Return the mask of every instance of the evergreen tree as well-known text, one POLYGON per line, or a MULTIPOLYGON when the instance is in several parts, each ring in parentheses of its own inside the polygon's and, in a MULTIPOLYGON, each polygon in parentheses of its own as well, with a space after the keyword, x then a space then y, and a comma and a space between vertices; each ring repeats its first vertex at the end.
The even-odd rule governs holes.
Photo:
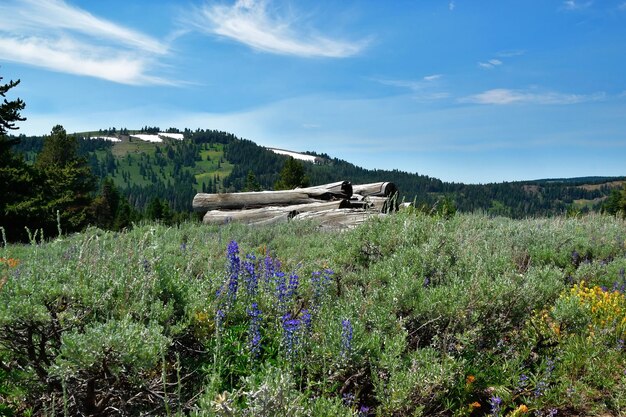
POLYGON ((35 161, 35 168, 40 178, 40 193, 39 197, 42 203, 41 226, 45 229, 56 230, 57 210, 60 214, 63 231, 72 232, 80 230, 91 221, 90 210, 92 199, 91 194, 95 188, 95 179, 85 158, 79 157, 77 153, 78 147, 76 136, 68 136, 63 126, 57 125, 52 130, 50 135, 45 138, 43 149, 35 161))
POLYGON ((289 157, 286 161, 280 173, 280 177, 274 187, 277 190, 293 189, 297 187, 305 187, 309 186, 309 178, 306 176, 303 164, 292 157, 289 157))
POLYGON ((7 136, 8 131, 17 129, 15 123, 26 119, 20 113, 26 105, 20 98, 9 101, 5 95, 21 82, 17 81, 11 81, 7 84, 0 84, 0 96, 3 100, 0 104, 0 226, 4 227, 8 239, 12 241, 26 238, 24 227, 28 225, 31 218, 36 216, 37 207, 33 192, 35 181, 34 169, 25 163, 22 156, 13 153, 12 147, 19 143, 19 139, 11 138, 7 136))
POLYGON ((115 229, 114 225, 119 213, 120 203, 120 195, 111 178, 107 178, 103 181, 100 194, 95 198, 92 204, 92 215, 96 226, 105 229, 115 229))
POLYGON ((244 191, 260 191, 261 187, 257 180, 255 175, 253 171, 249 170, 243 190, 244 191))

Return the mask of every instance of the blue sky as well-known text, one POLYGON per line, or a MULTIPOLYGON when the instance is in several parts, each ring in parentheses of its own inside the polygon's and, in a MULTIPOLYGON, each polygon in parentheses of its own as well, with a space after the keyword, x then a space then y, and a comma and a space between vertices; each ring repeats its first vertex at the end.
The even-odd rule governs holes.
POLYGON ((367 168, 394 169, 420 173, 448 181, 475 183, 597 175, 626 175, 626 0, 484 0, 393 0, 292 1, 284 0, 123 0, 1 0, 0 5, 0 76, 23 81, 12 93, 25 101, 27 121, 20 124, 19 134, 46 134, 58 123, 71 132, 111 127, 139 128, 144 125, 225 130, 263 145, 294 150, 324 152, 367 168))

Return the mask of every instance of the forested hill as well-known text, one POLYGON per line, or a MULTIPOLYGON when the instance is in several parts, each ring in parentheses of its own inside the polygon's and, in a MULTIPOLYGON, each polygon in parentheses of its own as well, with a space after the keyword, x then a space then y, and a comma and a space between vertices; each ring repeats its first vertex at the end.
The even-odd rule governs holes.
MULTIPOLYGON (((279 179, 279 174, 289 157, 277 154, 246 139, 240 139, 230 133, 212 130, 186 130, 168 129, 168 132, 183 133, 184 140, 165 139, 159 143, 148 142, 132 138, 128 134, 160 132, 159 127, 146 127, 138 131, 109 129, 79 134, 79 152, 87 158, 94 173, 100 179, 111 177, 115 185, 136 209, 143 210, 156 198, 167 202, 170 208, 179 212, 189 211, 195 192, 229 192, 256 189, 272 189, 279 179), (120 142, 100 139, 94 137, 116 137, 120 142)), ((328 155, 307 152, 315 156, 320 163, 301 162, 311 185, 346 180, 356 183, 393 181, 401 191, 401 200, 414 202, 423 207, 436 207, 444 201, 448 204, 452 201, 458 210, 466 212, 479 211, 518 218, 523 217, 561 214, 569 210, 581 211, 598 210, 615 189, 621 189, 626 182, 624 177, 594 177, 567 179, 553 179, 473 185, 445 182, 429 176, 395 170, 368 170, 328 155)), ((26 161, 33 161, 43 144, 43 137, 20 137, 21 141, 13 149, 25 155, 26 161)))

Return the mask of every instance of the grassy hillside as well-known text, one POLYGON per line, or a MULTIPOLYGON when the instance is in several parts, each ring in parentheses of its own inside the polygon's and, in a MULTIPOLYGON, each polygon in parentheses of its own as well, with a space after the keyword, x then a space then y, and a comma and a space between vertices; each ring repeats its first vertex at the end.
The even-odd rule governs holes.
POLYGON ((609 216, 516 220, 462 214, 445 219, 407 211, 340 233, 319 230, 314 223, 292 223, 255 229, 233 224, 217 227, 187 223, 173 229, 150 223, 119 234, 94 229, 47 243, 8 246, 0 250, 0 413, 24 415, 91 415, 294 416, 617 416, 626 414, 626 295, 626 222, 609 216))

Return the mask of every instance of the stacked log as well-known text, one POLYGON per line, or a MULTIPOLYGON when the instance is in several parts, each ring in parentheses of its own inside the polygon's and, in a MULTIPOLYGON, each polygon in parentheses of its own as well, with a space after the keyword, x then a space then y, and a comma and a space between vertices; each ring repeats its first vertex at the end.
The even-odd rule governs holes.
POLYGON ((205 212, 203 224, 223 224, 231 222, 238 222, 251 225, 259 225, 286 222, 290 220, 298 220, 313 219, 320 222, 320 226, 340 229, 354 227, 373 216, 393 211, 393 207, 397 208, 397 188, 393 183, 385 182, 371 184, 353 185, 347 181, 340 181, 334 183, 290 190, 213 194, 199 193, 193 198, 192 206, 195 211, 205 212))

